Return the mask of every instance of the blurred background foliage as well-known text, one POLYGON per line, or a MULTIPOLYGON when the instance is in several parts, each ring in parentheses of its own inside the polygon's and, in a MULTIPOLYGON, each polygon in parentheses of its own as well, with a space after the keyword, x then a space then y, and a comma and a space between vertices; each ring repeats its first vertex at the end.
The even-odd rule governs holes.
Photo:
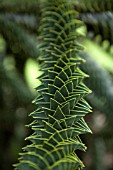
MULTIPOLYGON (((31 103, 37 94, 35 88, 39 85, 40 81, 36 78, 41 74, 38 68, 40 64, 38 61, 39 52, 37 47, 40 42, 38 40, 38 27, 40 19, 40 8, 38 0, 1 0, 0 3, 0 170, 13 170, 12 164, 17 163, 18 154, 21 150, 22 147, 29 143, 25 139, 32 131, 24 125, 31 123, 31 117, 27 116, 37 107, 31 103)), ((84 80, 88 87, 92 90, 91 94, 87 96, 87 100, 93 108, 93 112, 90 115, 86 116, 86 120, 93 131, 93 135, 88 135, 82 136, 83 141, 87 144, 88 149, 86 153, 78 153, 86 165, 86 170, 113 170, 113 0, 103 0, 101 4, 101 0, 73 0, 70 1, 79 12, 79 17, 84 23, 79 31, 83 34, 86 33, 86 37, 80 38, 80 42, 85 46, 85 50, 80 54, 87 62, 81 65, 81 69, 86 73, 90 75, 90 77, 84 80)))

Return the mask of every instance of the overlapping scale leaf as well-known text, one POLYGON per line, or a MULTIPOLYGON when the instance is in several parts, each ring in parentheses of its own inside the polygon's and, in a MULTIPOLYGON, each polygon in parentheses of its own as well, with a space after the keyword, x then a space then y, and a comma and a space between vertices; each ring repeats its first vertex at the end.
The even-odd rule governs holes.
POLYGON ((41 43, 39 47, 40 51, 40 62, 42 62, 40 69, 44 73, 39 77, 41 84, 37 89, 39 94, 35 101, 38 109, 31 114, 35 120, 30 125, 34 131, 34 133, 26 139, 31 140, 32 144, 24 148, 25 152, 21 154, 20 163, 16 168, 20 170, 25 170, 24 168, 32 170, 38 169, 36 170, 79 170, 83 168, 83 164, 77 156, 76 154, 76 150, 86 150, 85 146, 82 142, 79 137, 80 134, 83 134, 91 131, 85 122, 83 118, 91 109, 87 102, 83 99, 90 92, 88 88, 84 85, 82 81, 87 75, 80 70, 79 66, 83 60, 77 55, 82 47, 78 45, 78 34, 75 30, 80 26, 81 22, 76 19, 77 14, 67 2, 66 4, 66 0, 46 0, 42 6, 42 17, 40 29, 40 39, 41 43))

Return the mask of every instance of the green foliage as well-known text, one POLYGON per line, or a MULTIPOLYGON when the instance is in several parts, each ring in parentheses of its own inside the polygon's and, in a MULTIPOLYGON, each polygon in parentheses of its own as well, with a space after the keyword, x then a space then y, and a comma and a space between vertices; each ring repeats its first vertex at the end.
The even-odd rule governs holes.
MULTIPOLYGON (((48 148, 53 147, 52 143, 48 146, 49 137, 41 138, 45 131, 52 131, 52 134, 56 133, 61 136, 60 128, 67 129, 76 128, 77 133, 83 133, 83 129, 79 128, 83 116, 85 116, 86 110, 82 113, 84 97, 93 108, 93 113, 84 118, 93 131, 93 135, 82 135, 81 137, 88 147, 88 151, 84 154, 78 150, 85 146, 78 137, 71 139, 65 140, 62 138, 58 145, 56 143, 54 148, 59 148, 59 152, 51 153, 48 157, 49 161, 43 162, 47 164, 57 159, 57 153, 59 161, 49 166, 60 166, 61 170, 66 168, 71 169, 72 162, 78 162, 76 166, 82 166, 80 159, 83 160, 87 170, 112 170, 113 166, 111 161, 113 156, 113 147, 112 143, 113 139, 112 129, 113 117, 113 57, 112 58, 113 50, 113 26, 113 4, 112 0, 66 0, 67 5, 62 6, 60 0, 54 9, 47 7, 46 0, 1 0, 0 3, 0 98, 0 154, 0 169, 5 170, 7 169, 12 170, 12 164, 17 163, 17 153, 19 153, 21 148, 31 142, 32 144, 25 148, 20 160, 21 164, 18 164, 17 168, 22 169, 26 168, 31 170, 33 167, 38 168, 35 163, 31 162, 31 156, 35 160, 40 153, 33 155, 38 151, 37 147, 41 149, 46 146, 47 156, 51 151, 48 152, 48 148), (28 72, 31 67, 33 72, 35 68, 31 61, 32 57, 38 69, 39 65, 43 73, 41 77, 37 71, 38 82, 40 78, 41 86, 37 87, 37 93, 35 90, 35 96, 38 92, 38 98, 35 101, 36 105, 35 109, 30 101, 34 98, 34 94, 29 88, 26 78, 27 76, 34 86, 30 88, 36 87, 33 80, 32 72, 28 72), (68 113, 72 113, 71 107, 73 106, 74 101, 73 97, 76 97, 78 104, 75 100, 76 118, 68 113), (23 139, 29 135, 31 127, 34 133, 28 139, 25 144, 23 139), (26 121, 32 122, 32 117, 34 117, 34 122, 30 124, 30 128, 25 128, 26 121), (65 112, 62 108, 66 102, 70 103, 65 112), (78 43, 85 45, 85 53, 81 54, 82 47, 78 43), (36 107, 40 109, 32 113, 30 118, 26 115, 37 108, 36 107), (63 148, 65 157, 62 158, 61 152, 59 147, 63 148), (93 91, 88 97, 84 92, 89 93, 88 87, 93 91), (86 32, 85 40, 79 34, 83 34, 86 32), (73 6, 72 14, 67 12, 73 6), (84 26, 80 27, 81 23, 80 20, 84 22, 84 26), (71 81, 77 85, 71 87, 71 81), (67 91, 67 82, 70 82, 69 86, 67 91), (26 165, 24 165, 23 159, 26 159, 26 165), (84 79, 87 75, 88 74, 89 78, 84 79), (86 63, 81 64, 85 59, 86 63), (40 2, 45 2, 40 6, 40 2), (88 86, 83 85, 83 81, 88 86), (75 121, 75 126, 71 123, 75 121), (68 157, 65 155, 70 152, 68 157), (63 68, 69 69, 69 72, 63 68), (59 86, 62 85, 62 91, 59 86), (50 9, 50 13, 46 12, 50 9), (66 92, 67 96, 63 96, 66 92), (75 158, 79 154, 79 158, 75 158), (55 83, 58 83, 56 88, 55 83), (56 105, 59 105, 58 110, 56 105), (53 110, 54 106, 57 109, 53 110), (52 9, 52 16, 50 14, 52 9), (40 29, 39 22, 41 23, 40 29), (57 131, 57 125, 59 128, 57 131), (36 62, 36 57, 38 62, 36 62), (86 73, 85 75, 82 71, 86 73), (51 103, 51 98, 53 99, 51 103)), ((84 129, 88 126, 83 123, 84 129)), ((51 136, 51 132, 45 135, 51 136)), ((38 162, 42 164, 43 160, 38 162)), ((57 4, 57 0, 53 1, 57 4)), ((88 105, 83 109, 87 109, 88 105)), ((89 108, 87 112, 91 110, 89 108)), ((86 131, 90 131, 88 128, 86 131)))
POLYGON ((91 108, 88 104, 83 98, 90 92, 88 88, 83 84, 83 79, 88 76, 80 70, 79 66, 83 61, 78 54, 82 47, 78 43, 78 39, 79 35, 77 29, 81 23, 80 21, 76 19, 77 13, 64 0, 62 1, 50 1, 44 2, 42 9, 42 17, 40 29, 40 39, 41 43, 39 47, 40 49, 40 62, 42 63, 40 67, 43 73, 40 77, 41 85, 36 88, 39 94, 35 102, 37 106, 37 110, 32 113, 34 120, 30 125, 34 131, 33 135, 31 135, 28 139, 32 141, 32 144, 24 148, 25 152, 21 154, 20 162, 15 169, 26 170, 24 169, 43 170, 45 169, 50 170, 62 169, 69 170, 78 170, 83 169, 84 165, 77 156, 76 150, 80 150, 85 151, 86 149, 79 136, 80 134, 91 133, 91 131, 85 122, 83 117, 89 112, 91 108))

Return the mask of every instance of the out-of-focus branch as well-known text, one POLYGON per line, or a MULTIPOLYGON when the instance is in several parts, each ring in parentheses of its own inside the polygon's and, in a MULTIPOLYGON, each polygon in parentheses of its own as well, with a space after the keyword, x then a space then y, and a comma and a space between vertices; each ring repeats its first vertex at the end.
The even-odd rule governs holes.
MULTIPOLYGON (((8 49, 9 47, 13 54, 19 53, 22 54, 23 57, 23 53, 26 57, 32 57, 37 58, 38 54, 38 51, 36 47, 37 45, 37 40, 35 36, 30 34, 23 28, 19 26, 15 23, 11 21, 7 21, 7 23, 1 16, 0 19, 0 33, 2 34, 8 45, 8 49)), ((21 58, 21 55, 20 56, 21 58)))
POLYGON ((1 13, 0 15, 0 19, 5 21, 6 22, 12 22, 25 27, 29 30, 33 31, 31 32, 36 32, 38 27, 38 23, 39 19, 37 19, 36 15, 30 14, 31 15, 25 14, 21 14, 7 13, 3 14, 5 13, 1 13))
POLYGON ((113 11, 113 1, 111 0, 76 0, 75 2, 75 6, 76 10, 78 10, 80 12, 100 12, 105 11, 103 12, 108 11, 113 11))
POLYGON ((83 20, 87 27, 88 33, 92 32, 94 37, 97 35, 101 35, 103 41, 104 40, 108 40, 111 46, 112 43, 113 45, 113 30, 112 32, 113 24, 113 13, 109 12, 105 12, 103 13, 96 13, 92 14, 94 13, 81 14, 80 16, 81 20, 83 20))
POLYGON ((81 55, 86 61, 86 63, 81 65, 81 69, 91 77, 86 79, 85 80, 86 85, 94 92, 91 95, 87 96, 87 100, 90 101, 90 102, 94 108, 96 108, 101 111, 105 113, 106 113, 106 119, 107 117, 109 121, 113 121, 113 83, 110 76, 106 70, 102 68, 99 64, 88 55, 86 53, 82 53, 81 55))
POLYGON ((37 0, 1 0, 0 3, 0 11, 2 12, 6 11, 8 12, 12 12, 17 13, 15 12, 20 13, 39 13, 39 1, 37 0))

